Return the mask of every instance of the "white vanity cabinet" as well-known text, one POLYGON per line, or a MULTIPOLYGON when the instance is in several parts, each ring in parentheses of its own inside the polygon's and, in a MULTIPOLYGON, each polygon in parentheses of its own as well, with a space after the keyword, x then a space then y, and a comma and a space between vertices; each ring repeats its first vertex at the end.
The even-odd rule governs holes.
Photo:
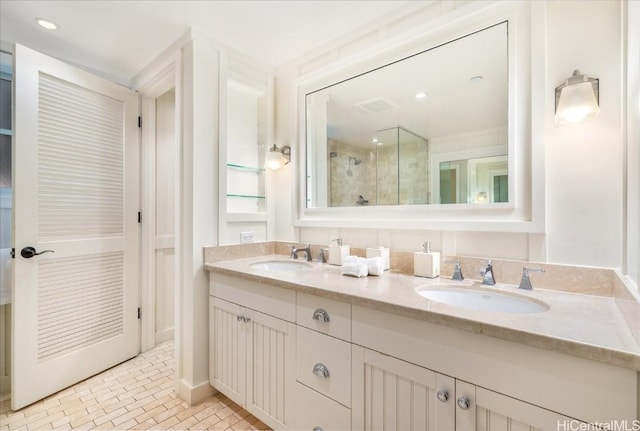
POLYGON ((306 294, 298 293, 296 310, 297 328, 296 371, 297 387, 296 426, 297 430, 322 431, 352 430, 351 413, 352 391, 351 382, 352 346, 350 342, 351 336, 351 304, 306 294))
POLYGON ((633 370, 567 355, 528 345, 536 341, 533 335, 524 333, 520 344, 482 335, 482 326, 471 321, 467 331, 421 320, 421 315, 396 314, 261 283, 257 283, 216 273, 211 279, 210 316, 210 383, 274 429, 291 429, 315 431, 343 430, 454 431, 555 431, 559 429, 574 429, 582 424, 622 420, 633 421, 638 415, 638 373, 633 370))
POLYGON ((567 429, 582 423, 556 413, 468 383, 366 348, 353 345, 353 430, 418 431, 553 431, 567 429))
POLYGON ((455 431, 455 379, 378 352, 355 345, 353 345, 352 387, 353 391, 352 423, 354 430, 417 431, 455 431))
MULTIPOLYGON (((354 429, 394 429, 384 424, 380 426, 369 426, 365 420, 372 410, 399 408, 409 402, 376 404, 366 398, 375 395, 381 383, 393 385, 400 381, 416 383, 415 375, 423 376, 420 384, 424 387, 431 386, 427 393, 433 398, 439 389, 451 387, 451 380, 440 385, 438 378, 441 374, 455 378, 455 390, 449 391, 449 401, 455 410, 455 431, 482 431, 530 429, 550 430, 569 429, 569 421, 593 423, 615 420, 635 420, 638 413, 638 376, 635 371, 553 352, 489 337, 398 315, 356 306, 352 306, 353 372, 353 417, 354 429), (366 347, 364 357, 356 353, 358 346, 366 347), (499 427, 500 423, 510 424, 511 428, 499 427), (376 357, 372 351, 380 352, 385 355, 376 357), (568 425, 558 428, 558 421, 568 425), (403 371, 415 373, 402 376, 403 371), (380 371, 385 375, 381 381, 380 371)), ((429 410, 435 409, 439 421, 442 416, 442 406, 429 400, 425 404, 429 410)), ((438 426, 434 429, 452 429, 438 426)), ((424 427, 418 429, 429 430, 433 428, 424 427)))
POLYGON ((456 431, 552 431, 564 429, 587 429, 584 423, 567 417, 543 408, 461 381, 456 381, 456 413, 455 417, 456 423, 456 431))
POLYGON ((295 326, 292 322, 295 315, 295 292, 233 278, 216 276, 211 282, 210 313, 210 384, 274 429, 293 429, 295 418, 295 326))

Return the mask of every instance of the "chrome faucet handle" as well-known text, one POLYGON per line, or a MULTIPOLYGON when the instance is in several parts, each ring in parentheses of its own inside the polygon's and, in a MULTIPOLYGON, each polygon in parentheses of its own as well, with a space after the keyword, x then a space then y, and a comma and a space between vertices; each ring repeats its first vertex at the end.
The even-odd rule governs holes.
POLYGON ((339 238, 332 239, 331 241, 332 243, 335 242, 338 246, 342 246, 343 244, 343 240, 340 236, 339 238))
POLYGON ((290 257, 294 259, 297 259, 296 250, 296 245, 294 244, 289 244, 285 246, 289 248, 290 248, 290 257))
POLYGON ((318 257, 318 261, 322 263, 326 263, 327 262, 327 258, 328 248, 321 248, 318 257))
POLYGON ((456 259, 448 259, 443 263, 455 263, 455 266, 454 271, 452 276, 452 280, 457 280, 461 281, 465 279, 462 273, 461 268, 460 261, 456 259))
POLYGON ((493 273, 492 260, 488 260, 488 261, 487 265, 485 269, 480 271, 480 275, 484 276, 483 277, 482 284, 484 285, 488 285, 492 286, 496 284, 495 278, 493 273))
POLYGON ((519 289, 530 290, 534 289, 533 288, 530 281, 529 272, 538 272, 543 273, 546 271, 542 268, 537 268, 523 267, 522 277, 520 282, 519 289))

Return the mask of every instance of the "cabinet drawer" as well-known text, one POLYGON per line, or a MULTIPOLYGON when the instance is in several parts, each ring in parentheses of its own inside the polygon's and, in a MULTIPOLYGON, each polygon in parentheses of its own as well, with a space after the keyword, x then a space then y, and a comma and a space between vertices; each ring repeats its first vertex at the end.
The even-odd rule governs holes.
POLYGON ((300 325, 313 330, 347 341, 351 341, 351 305, 346 303, 316 296, 301 293, 297 293, 296 322, 300 325), (330 321, 323 321, 327 319, 330 321))
POLYGON ((297 360, 296 375, 298 381, 346 406, 351 407, 351 345, 346 342, 297 326, 297 360), (328 371, 328 375, 323 376, 322 370, 328 371))
POLYGON ((346 431, 351 429, 351 413, 350 409, 299 383, 296 383, 296 430, 301 431, 311 431, 315 430, 332 431, 346 431))
POLYGON ((286 321, 295 322, 295 308, 296 292, 294 291, 266 284, 251 281, 216 273, 210 273, 210 295, 281 319, 286 321))

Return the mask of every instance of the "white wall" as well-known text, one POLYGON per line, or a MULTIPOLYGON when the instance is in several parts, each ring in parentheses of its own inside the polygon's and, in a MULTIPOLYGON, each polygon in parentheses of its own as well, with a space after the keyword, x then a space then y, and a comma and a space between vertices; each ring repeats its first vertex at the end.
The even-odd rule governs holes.
POLYGON ((625 271, 628 275, 631 283, 640 288, 640 54, 640 5, 639 1, 630 1, 626 4, 628 8, 627 15, 627 74, 626 105, 627 113, 626 117, 627 129, 626 141, 627 145, 627 213, 626 266, 625 271))
POLYGON ((552 98, 553 91, 550 87, 547 108, 548 125, 546 148, 547 185, 547 228, 548 258, 549 262, 620 268, 622 248, 622 183, 623 179, 622 98, 621 4, 616 1, 583 1, 577 9, 575 2, 548 2, 547 39, 547 66, 549 85, 557 85, 570 76, 574 69, 600 79, 600 116, 596 122, 586 122, 558 127, 553 127, 554 102, 552 98))
MULTIPOLYGON (((291 208, 292 197, 299 184, 295 185, 289 193, 280 197, 277 215, 276 238, 290 241, 293 235, 299 234, 299 240, 324 243, 339 235, 353 246, 384 245, 403 250, 417 250, 425 240, 431 240, 435 248, 447 253, 605 267, 622 268, 622 224, 623 212, 622 169, 624 164, 622 138, 622 80, 621 3, 612 1, 560 1, 546 3, 546 57, 539 60, 546 62, 546 98, 543 112, 532 113, 545 118, 545 131, 538 131, 545 136, 546 158, 546 234, 483 232, 454 232, 426 230, 373 229, 299 228, 299 233, 292 229, 297 211, 291 208), (553 124, 554 106, 554 87, 571 75, 575 68, 600 79, 601 114, 597 122, 558 127, 553 124)), ((330 58, 329 54, 321 56, 322 51, 316 51, 295 64, 279 70, 277 76, 277 129, 279 141, 295 139, 296 134, 295 79, 301 72, 303 61, 309 64, 309 58, 330 58)), ((292 175, 282 172, 280 189, 285 188, 292 175)), ((376 40, 359 48, 370 51, 381 40, 376 40)), ((337 42, 329 52, 338 57, 337 42)), ((479 2, 471 3, 463 7, 472 10, 479 2)), ((410 32, 413 26, 408 23, 403 30, 410 32)), ((448 6, 443 1, 441 12, 448 6)), ((434 20, 443 19, 434 13, 434 20)))

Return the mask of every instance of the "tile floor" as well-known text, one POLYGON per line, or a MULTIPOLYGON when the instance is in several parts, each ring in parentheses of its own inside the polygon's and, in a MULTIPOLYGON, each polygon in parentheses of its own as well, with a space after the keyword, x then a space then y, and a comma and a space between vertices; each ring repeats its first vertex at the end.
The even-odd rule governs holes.
POLYGON ((166 342, 145 353, 16 412, 10 411, 10 399, 0 401, 0 430, 67 430, 71 429, 130 430, 188 430, 269 430, 268 427, 222 394, 218 394, 191 408, 174 394, 174 353, 173 342, 166 342))

